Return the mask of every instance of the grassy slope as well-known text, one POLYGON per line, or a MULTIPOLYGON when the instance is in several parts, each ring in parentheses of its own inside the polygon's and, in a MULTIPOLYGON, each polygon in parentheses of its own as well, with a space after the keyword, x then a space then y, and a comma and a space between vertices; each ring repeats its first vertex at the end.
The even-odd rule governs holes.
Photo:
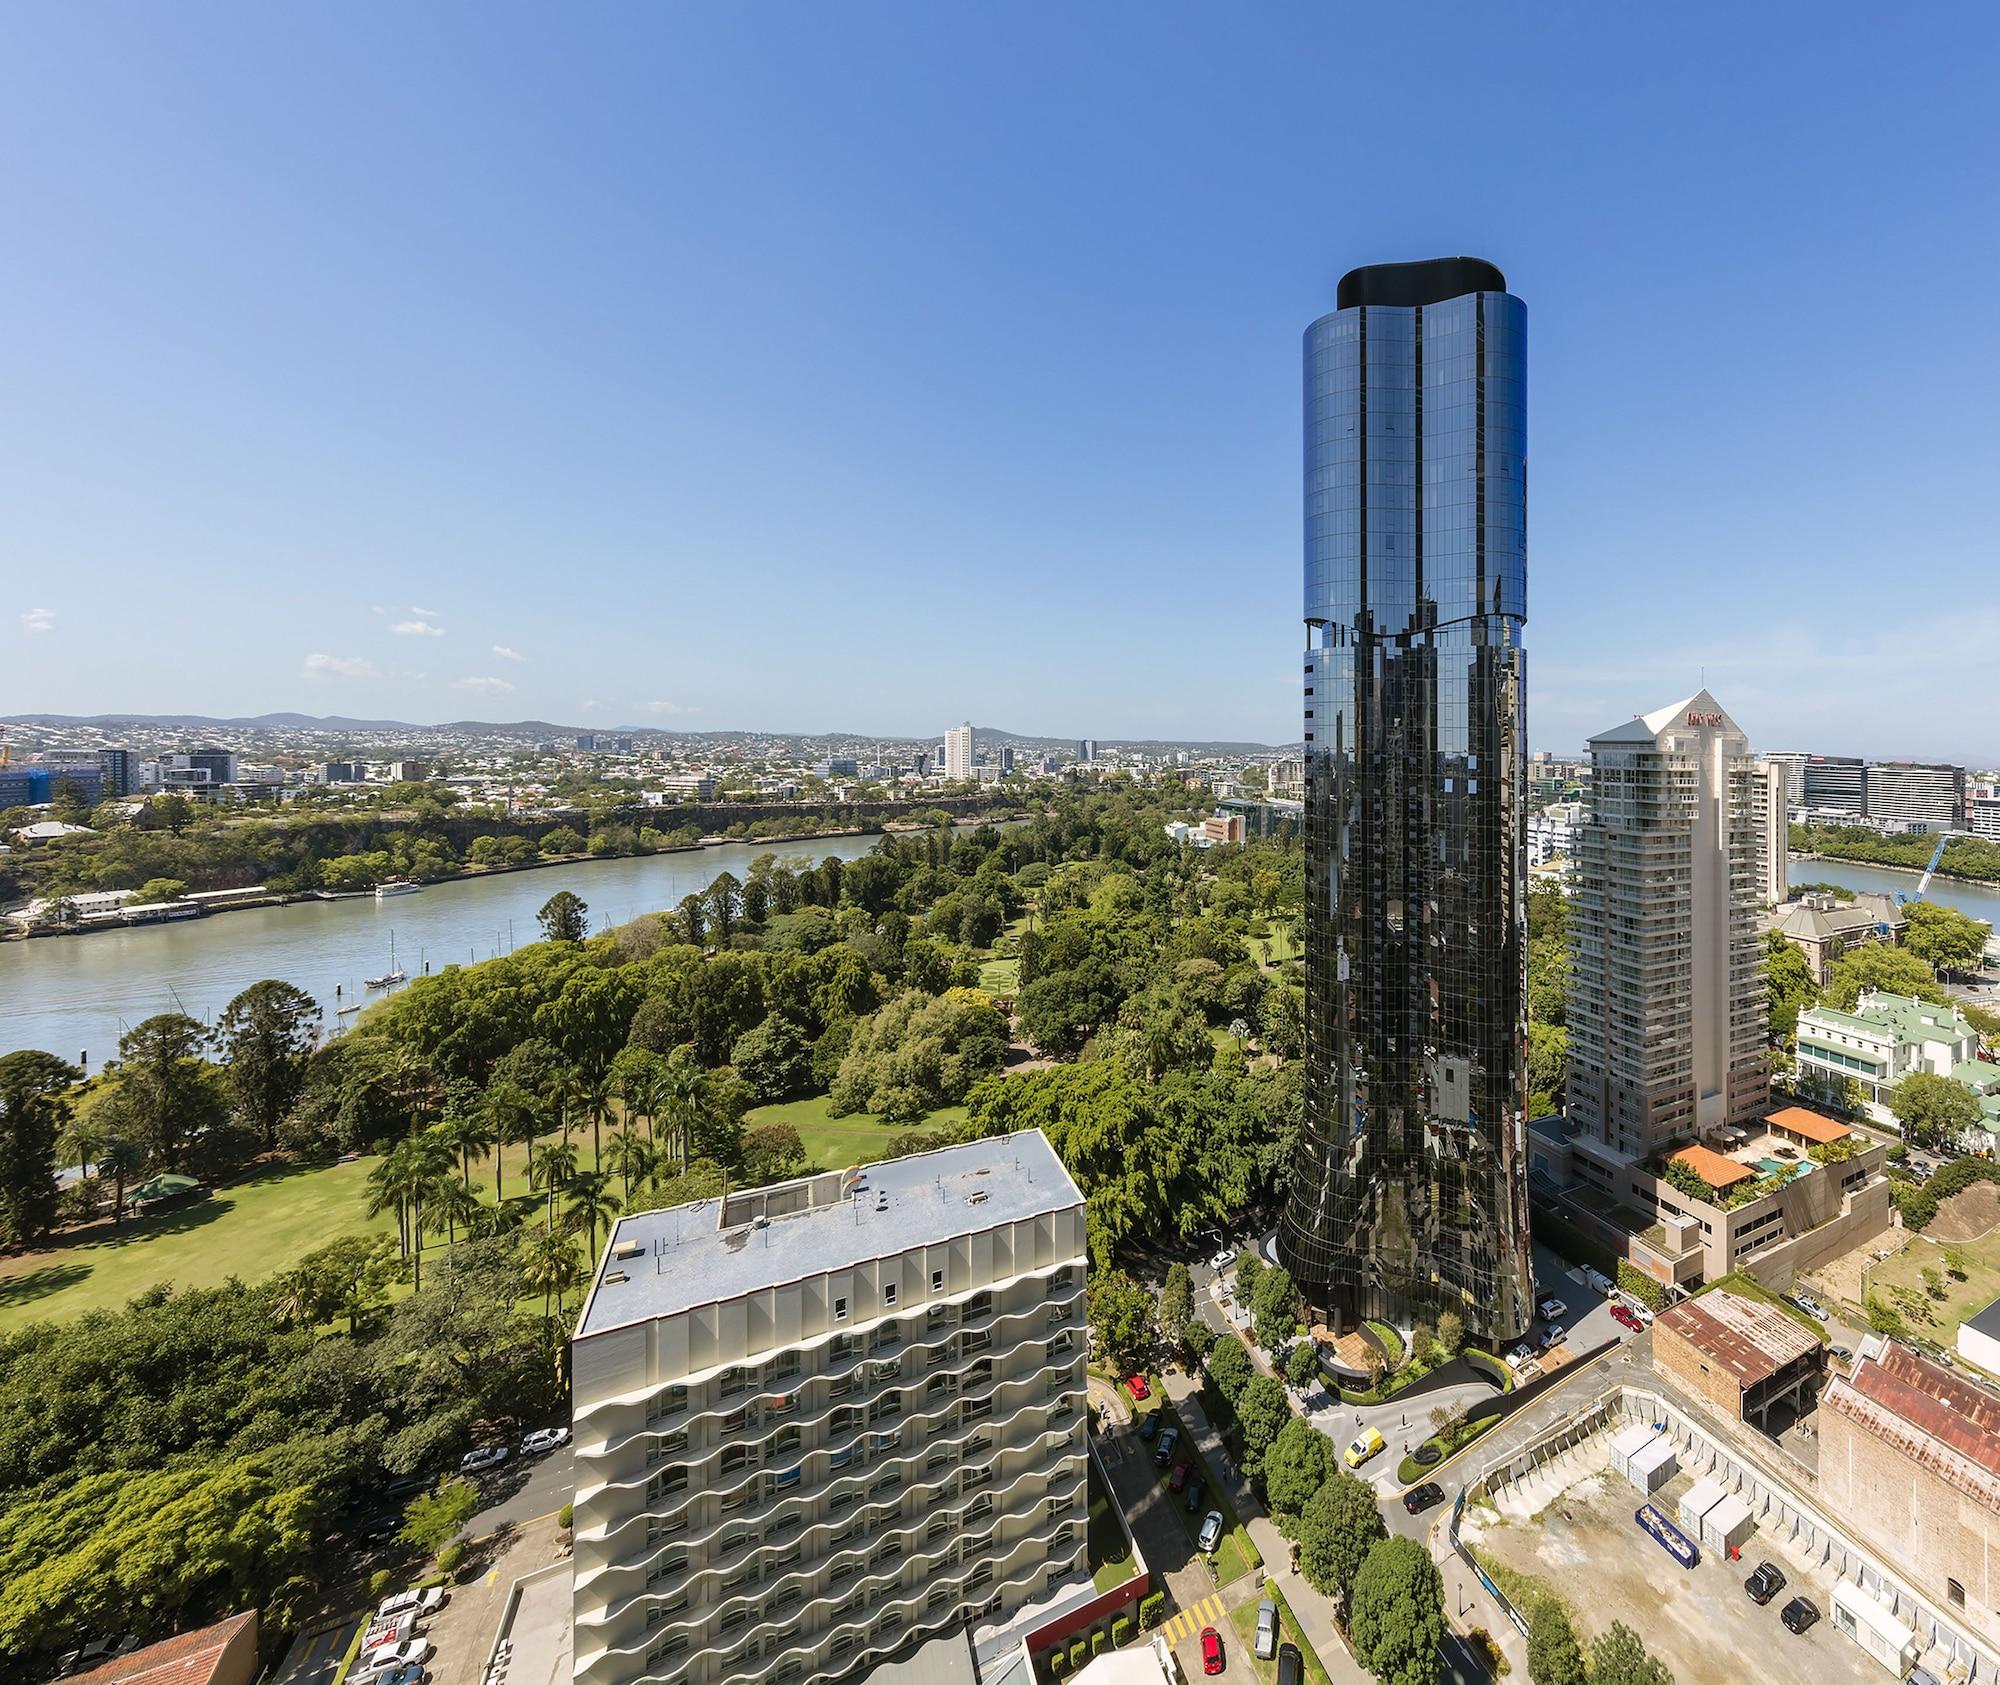
POLYGON ((758 1107, 745 1116, 745 1129, 776 1122, 788 1122, 798 1129, 812 1167, 823 1169, 840 1168, 881 1158, 888 1140, 902 1133, 944 1130, 965 1119, 965 1106, 941 1108, 917 1123, 890 1123, 865 1113, 835 1118, 828 1114, 829 1096, 758 1107))
POLYGON ((129 1221, 121 1231, 99 1227, 91 1240, 0 1262, 0 1330, 35 1320, 66 1320, 90 1310, 121 1305, 156 1283, 169 1280, 187 1286, 215 1286, 233 1276, 252 1283, 278 1272, 300 1255, 344 1234, 392 1230, 393 1217, 366 1218, 364 1184, 374 1160, 365 1159, 321 1169, 271 1171, 219 1192, 210 1199, 151 1220, 129 1221))

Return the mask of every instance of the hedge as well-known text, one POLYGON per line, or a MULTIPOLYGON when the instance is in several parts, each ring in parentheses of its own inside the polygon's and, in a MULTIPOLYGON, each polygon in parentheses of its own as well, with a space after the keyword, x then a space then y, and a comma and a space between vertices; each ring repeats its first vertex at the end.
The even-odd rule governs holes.
POLYGON ((1109 1641, 1105 1630, 1100 1627, 1090 1633, 1090 1649, 1093 1656, 1100 1654, 1105 1650, 1109 1641))
POLYGON ((1139 1620, 1142 1629, 1149 1629, 1157 1625, 1164 1612, 1166 1599, 1164 1592, 1155 1591, 1146 1595, 1141 1601, 1139 1609, 1139 1620))
POLYGON ((1110 1631, 1111 1643, 1121 1646, 1129 1641, 1132 1634, 1132 1621, 1130 1616, 1121 1614, 1113 1620, 1110 1631))

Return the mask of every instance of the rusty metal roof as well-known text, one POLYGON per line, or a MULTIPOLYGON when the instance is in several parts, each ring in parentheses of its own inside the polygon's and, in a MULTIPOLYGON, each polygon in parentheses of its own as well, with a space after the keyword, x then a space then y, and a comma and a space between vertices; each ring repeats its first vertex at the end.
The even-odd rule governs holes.
POLYGON ((1655 1327, 1665 1327, 1684 1338, 1732 1375, 1743 1388, 1751 1387, 1819 1348, 1819 1341, 1777 1308, 1718 1288, 1677 1305, 1659 1315, 1655 1327))
POLYGON ((2000 1401, 1905 1347, 1891 1343, 1878 1359, 1858 1362, 1850 1382, 1854 1391, 1894 1414, 1929 1439, 1947 1447, 1992 1474, 2000 1477, 2000 1401))

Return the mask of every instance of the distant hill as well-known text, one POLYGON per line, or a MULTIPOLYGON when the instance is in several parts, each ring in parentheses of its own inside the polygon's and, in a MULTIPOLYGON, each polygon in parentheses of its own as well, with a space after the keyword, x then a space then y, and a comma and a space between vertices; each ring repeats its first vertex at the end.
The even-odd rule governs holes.
MULTIPOLYGON (((253 716, 221 717, 192 714, 104 714, 88 716, 42 713, 3 716, 8 722, 26 726, 202 731, 221 729, 278 731, 363 732, 446 732, 464 736, 482 735, 555 739, 587 731, 683 743, 735 743, 756 739, 781 739, 805 748, 879 744, 938 743, 945 728, 900 736, 849 732, 795 732, 730 729, 680 731, 651 726, 575 726, 540 720, 505 722, 458 720, 428 726, 409 721, 275 712, 253 716)), ((1242 741, 1105 738, 1096 739, 1100 747, 1160 755, 1181 750, 1209 755, 1258 754, 1296 746, 1242 741)), ((975 742, 1035 753, 1073 752, 1078 738, 1013 733, 997 727, 974 726, 975 742)))

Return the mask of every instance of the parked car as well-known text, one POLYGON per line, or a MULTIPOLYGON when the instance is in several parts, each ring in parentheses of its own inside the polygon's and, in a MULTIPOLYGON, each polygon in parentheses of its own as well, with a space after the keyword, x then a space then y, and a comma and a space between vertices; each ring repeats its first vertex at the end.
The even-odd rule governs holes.
POLYGON ((1568 1308, 1565 1302, 1559 1298, 1552 1297, 1542 1300, 1538 1308, 1539 1313, 1544 1320, 1552 1322, 1558 1321, 1567 1315, 1568 1308))
POLYGON ((393 1615, 387 1616, 376 1615, 364 1633, 359 1652, 365 1655, 386 1645, 400 1643, 412 1635, 415 1618, 413 1610, 406 1609, 393 1615))
POLYGON ((383 1511, 369 1516, 359 1525, 358 1532, 363 1542, 371 1545, 390 1541, 399 1531, 403 1522, 402 1516, 395 1511, 383 1511))
POLYGON ((1206 1491, 1205 1481, 1198 1476, 1190 1480, 1184 1499, 1184 1507, 1189 1514, 1199 1513, 1202 1509, 1206 1491))
POLYGON ((1518 1369, 1534 1361, 1535 1354, 1528 1344, 1524 1343, 1517 1346, 1507 1354, 1506 1360, 1509 1365, 1518 1369))
POLYGON ((1427 1481, 1412 1488, 1403 1495, 1402 1502, 1407 1513, 1414 1515, 1419 1514, 1443 1501, 1445 1495, 1442 1487, 1437 1482, 1427 1481))
POLYGON ((1203 1521, 1197 1537, 1198 1549, 1204 1553, 1211 1553, 1218 1547, 1225 1525, 1224 1517, 1219 1510, 1209 1510, 1203 1521))
POLYGON ((1754 1603, 1760 1606, 1767 1605, 1786 1584, 1786 1578, 1776 1565, 1768 1561, 1762 1561, 1744 1582, 1746 1592, 1754 1603))
POLYGON ((1170 1491, 1180 1492, 1186 1486, 1191 1470, 1191 1465, 1188 1459, 1183 1459, 1175 1464, 1169 1480, 1170 1491))
POLYGON ((1138 1431, 1141 1439, 1145 1441, 1151 1441, 1159 1431, 1161 1423, 1160 1414, 1156 1411, 1144 1414, 1140 1419, 1138 1431))
POLYGON ((376 1685, 427 1685, 431 1675, 419 1664, 411 1664, 379 1677, 376 1685))
POLYGON ((1213 1676, 1222 1673, 1224 1669, 1222 1642, 1216 1629, 1212 1625, 1202 1629, 1200 1640, 1204 1674, 1213 1676))
POLYGON ((1303 1685, 1304 1675, 1302 1654, 1295 1645, 1287 1642, 1281 1645, 1278 1654, 1276 1685, 1303 1685))
POLYGON ((397 1645, 365 1653, 348 1673, 349 1681, 380 1680, 400 1669, 425 1662, 432 1655, 434 1647, 428 1638, 412 1637, 397 1645))
POLYGON ((460 1459, 459 1470, 461 1474, 477 1473, 504 1463, 509 1457, 509 1449, 502 1444, 480 1448, 467 1453, 460 1459))
POLYGON ((378 1607, 377 1617, 393 1617, 409 1611, 419 1618, 428 1617, 442 1607, 448 1599, 448 1594, 441 1585, 420 1589, 413 1589, 394 1594, 384 1599, 378 1607))
POLYGON ((1273 1600, 1266 1599, 1260 1602, 1257 1613, 1254 1643, 1254 1652, 1258 1659, 1271 1660, 1276 1654, 1279 1632, 1279 1623, 1276 1605, 1273 1600))
POLYGON ((1803 1634, 1820 1619, 1820 1612, 1817 1607, 1809 1598, 1799 1596, 1794 1598, 1786 1605, 1781 1614, 1781 1620, 1788 1630, 1796 1634, 1803 1634))
POLYGON ((1369 1427, 1355 1438, 1345 1450, 1343 1458, 1350 1469, 1358 1468, 1362 1464, 1385 1449, 1385 1440, 1378 1430, 1369 1427))
POLYGON ((1176 1427, 1168 1427, 1160 1436, 1154 1451, 1154 1459, 1156 1466, 1165 1467, 1173 1462, 1180 1438, 1180 1430, 1176 1427))
POLYGON ((1146 1377, 1140 1373, 1133 1373, 1125 1378, 1123 1384, 1134 1401, 1145 1401, 1150 1395, 1150 1388, 1146 1377))
POLYGON ((1233 1265, 1236 1255, 1233 1249, 1224 1246, 1207 1261, 1212 1271, 1219 1275, 1233 1265))
POLYGON ((1851 1361, 1853 1356, 1852 1350, 1843 1344, 1831 1344, 1828 1349, 1829 1355, 1842 1361, 1851 1361))
POLYGON ((1543 1331, 1539 1338, 1538 1344, 1541 1351, 1546 1352, 1561 1344, 1565 1337, 1564 1330, 1558 1326, 1550 1326, 1543 1331))
POLYGON ((522 1456, 532 1456, 546 1453, 569 1443, 572 1437, 572 1430, 564 1425, 537 1430, 525 1436, 521 1443, 520 1449, 522 1456))

